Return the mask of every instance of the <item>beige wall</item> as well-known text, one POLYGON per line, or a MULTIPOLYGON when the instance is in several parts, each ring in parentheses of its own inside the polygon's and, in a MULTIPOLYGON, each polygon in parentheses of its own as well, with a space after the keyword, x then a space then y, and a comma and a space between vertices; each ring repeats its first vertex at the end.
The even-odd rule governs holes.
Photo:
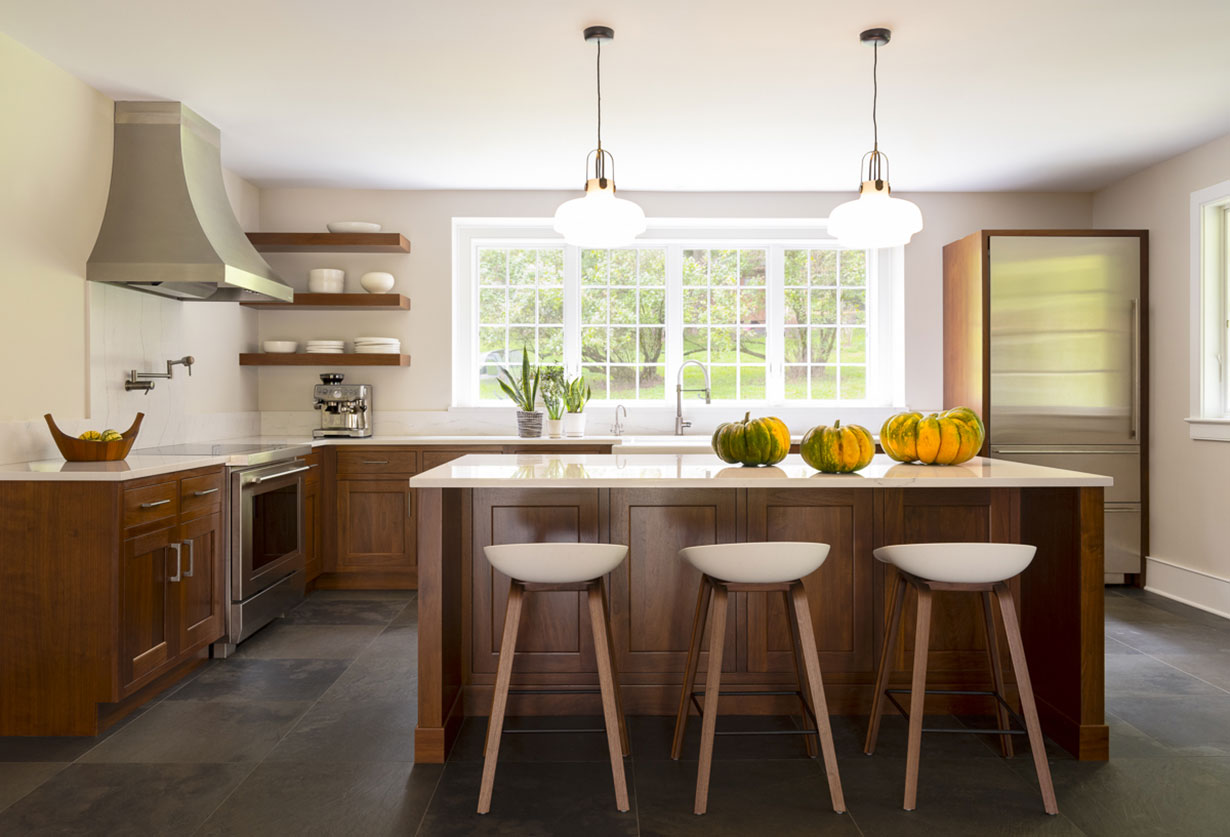
MULTIPOLYGON (((254 370, 238 368, 237 353, 256 344, 256 314, 232 304, 182 303, 126 289, 85 282, 85 267, 105 209, 111 170, 113 101, 8 37, 0 33, 0 110, 6 121, 0 139, 0 299, 0 355, 22 384, 0 399, 0 463, 55 455, 41 415, 50 411, 65 430, 128 426, 138 410, 147 413, 138 447, 258 432, 257 379, 254 370), (195 355, 194 376, 163 382, 149 396, 123 391, 123 378, 129 368, 160 371, 168 358, 195 355)), ((246 229, 259 229, 259 191, 251 184, 225 171, 226 187, 235 212, 246 229)))
POLYGON ((1189 213, 1191 192, 1230 179, 1230 140, 1227 136, 1154 166, 1097 192, 1093 198, 1093 223, 1100 228, 1146 228, 1150 231, 1151 423, 1150 468, 1151 479, 1150 554, 1157 559, 1230 580, 1230 518, 1227 514, 1230 442, 1191 440, 1184 419, 1189 412, 1190 246, 1189 213))
MULTIPOLYGON (((260 339, 351 338, 361 333, 400 337, 413 360, 410 369, 363 369, 362 380, 375 386, 381 411, 440 411, 450 405, 451 285, 452 217, 550 217, 560 202, 577 195, 563 192, 396 191, 308 189, 264 189, 261 195, 262 230, 323 230, 328 221, 348 219, 373 220, 410 238, 413 252, 406 256, 361 255, 343 256, 271 255, 270 260, 295 287, 304 289, 310 267, 339 267, 347 270, 348 290, 359 290, 358 275, 369 270, 387 270, 399 277, 396 289, 412 298, 411 314, 262 312, 260 339)), ((942 399, 942 295, 941 248, 947 243, 977 229, 987 227, 1084 227, 1090 224, 1090 197, 1082 194, 972 193, 928 193, 908 195, 922 208, 926 226, 906 249, 906 399, 913 407, 938 408, 942 399)), ((822 217, 851 195, 827 193, 625 193, 653 217, 822 217)), ((318 369, 261 369, 260 404, 261 411, 311 410, 310 391, 318 369)))

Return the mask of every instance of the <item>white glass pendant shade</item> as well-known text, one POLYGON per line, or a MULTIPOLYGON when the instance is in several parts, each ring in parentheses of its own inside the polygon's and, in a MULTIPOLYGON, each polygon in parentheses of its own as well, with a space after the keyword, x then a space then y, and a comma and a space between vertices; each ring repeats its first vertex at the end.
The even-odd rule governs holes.
POLYGON ((585 196, 562 203, 555 213, 553 228, 571 245, 591 249, 603 249, 627 246, 646 229, 646 220, 643 210, 634 202, 616 197, 613 180, 593 178, 587 182, 585 196))
POLYGON ((828 232, 846 247, 858 249, 872 249, 899 246, 908 243, 914 234, 923 228, 922 215, 917 205, 907 200, 891 197, 887 181, 864 181, 858 199, 841 204, 829 215, 828 232))

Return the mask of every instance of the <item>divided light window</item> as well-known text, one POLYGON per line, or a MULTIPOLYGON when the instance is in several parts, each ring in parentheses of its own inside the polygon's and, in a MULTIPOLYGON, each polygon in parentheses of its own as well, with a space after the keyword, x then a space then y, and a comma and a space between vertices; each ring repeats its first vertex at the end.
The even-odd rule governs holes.
MULTIPOLYGON (((714 401, 771 404, 840 403, 888 404, 893 396, 887 361, 891 317, 882 308, 888 280, 876 274, 878 261, 888 256, 877 251, 843 250, 830 241, 650 241, 622 250, 580 250, 546 238, 469 239, 469 277, 464 262, 459 262, 460 326, 468 336, 457 343, 455 382, 458 404, 494 404, 505 400, 495 381, 500 366, 520 367, 523 349, 535 364, 563 366, 569 376, 583 371, 597 401, 672 404, 677 370, 684 361, 697 360, 710 369, 714 401)), ((700 371, 689 367, 685 384, 700 386, 700 371)))

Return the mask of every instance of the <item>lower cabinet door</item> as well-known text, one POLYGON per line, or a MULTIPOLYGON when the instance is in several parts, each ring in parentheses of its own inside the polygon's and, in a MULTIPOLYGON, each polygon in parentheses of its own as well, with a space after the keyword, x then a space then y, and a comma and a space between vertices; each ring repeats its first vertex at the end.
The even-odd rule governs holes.
POLYGON ((407 572, 416 569, 415 523, 412 492, 407 478, 385 480, 339 480, 337 493, 338 511, 338 571, 366 571, 407 572))
POLYGON ((176 605, 170 600, 174 586, 170 579, 176 576, 180 558, 180 546, 177 536, 177 529, 173 527, 124 540, 120 575, 121 689, 124 693, 167 663, 172 657, 176 641, 173 617, 176 605))
POLYGON ((322 557, 321 544, 321 521, 320 508, 321 488, 319 479, 304 481, 304 511, 303 515, 304 537, 305 581, 310 583, 320 574, 322 557))
POLYGON ((220 515, 216 514, 181 524, 179 531, 181 546, 179 581, 172 583, 171 587, 176 607, 177 637, 176 655, 192 652, 222 637, 225 630, 225 616, 226 600, 223 537, 220 515))

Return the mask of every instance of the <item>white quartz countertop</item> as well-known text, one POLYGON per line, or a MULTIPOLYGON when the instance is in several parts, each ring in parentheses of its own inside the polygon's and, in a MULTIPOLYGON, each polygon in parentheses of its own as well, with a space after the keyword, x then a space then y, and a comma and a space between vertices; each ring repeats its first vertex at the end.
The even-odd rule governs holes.
POLYGON ((1111 477, 980 457, 959 465, 933 466, 897 463, 882 453, 866 468, 854 474, 823 474, 812 469, 795 453, 776 466, 758 468, 727 465, 712 454, 613 454, 598 455, 540 454, 471 454, 416 475, 408 481, 413 488, 564 488, 695 487, 768 488, 813 487, 843 488, 906 487, 956 488, 967 487, 1051 487, 1112 486, 1111 477))

